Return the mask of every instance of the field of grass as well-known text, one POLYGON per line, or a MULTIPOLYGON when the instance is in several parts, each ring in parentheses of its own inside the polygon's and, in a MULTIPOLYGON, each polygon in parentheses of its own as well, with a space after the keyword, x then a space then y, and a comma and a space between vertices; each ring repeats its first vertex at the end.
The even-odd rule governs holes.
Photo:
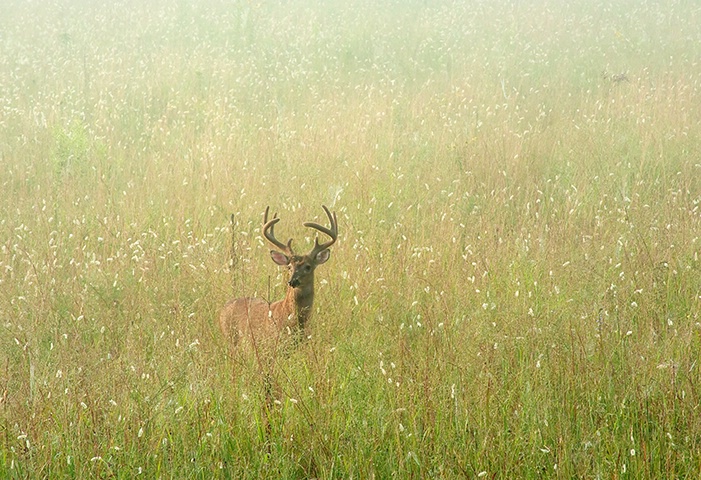
POLYGON ((114 2, 10 0, 0 8, 0 476, 4 478, 632 478, 697 478, 701 477, 701 9, 695 1, 368 1, 132 1, 114 2), (304 251, 314 240, 302 221, 325 222, 322 203, 338 213, 340 235, 329 262, 317 270, 315 310, 306 343, 277 359, 271 376, 279 387, 278 403, 268 412, 261 373, 253 360, 229 357, 215 321, 219 310, 230 297, 251 295, 282 298, 286 273, 271 262, 259 230, 266 204, 283 217, 277 232, 304 251))

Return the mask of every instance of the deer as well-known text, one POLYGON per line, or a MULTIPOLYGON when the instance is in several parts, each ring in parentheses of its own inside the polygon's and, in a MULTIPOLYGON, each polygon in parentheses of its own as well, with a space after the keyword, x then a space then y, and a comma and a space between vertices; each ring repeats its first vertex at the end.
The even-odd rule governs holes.
POLYGON ((311 315, 314 298, 314 274, 316 267, 327 262, 330 256, 330 248, 338 238, 337 218, 335 211, 333 215, 326 206, 321 205, 330 223, 330 228, 311 222, 304 222, 303 226, 311 228, 328 236, 330 240, 320 243, 318 235, 315 239, 313 248, 307 254, 299 255, 293 251, 291 237, 286 244, 277 239, 274 232, 275 226, 280 220, 276 212, 269 221, 269 206, 265 209, 262 232, 266 240, 278 250, 270 250, 270 256, 275 264, 288 268, 289 276, 285 298, 271 303, 263 299, 246 297, 231 300, 224 305, 219 316, 219 327, 233 348, 246 338, 256 349, 261 345, 276 344, 282 335, 290 335, 297 339, 304 338, 305 327, 311 315))

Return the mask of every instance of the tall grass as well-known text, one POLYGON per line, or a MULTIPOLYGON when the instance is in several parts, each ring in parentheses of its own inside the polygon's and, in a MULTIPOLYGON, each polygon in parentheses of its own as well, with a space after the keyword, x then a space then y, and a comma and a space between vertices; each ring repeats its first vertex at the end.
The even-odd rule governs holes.
POLYGON ((700 311, 701 185, 701 10, 692 2, 415 2, 76 2, 9 2, 0 16, 0 233, 0 475, 4 478, 476 478, 693 478, 701 475, 700 311), (318 219, 322 203, 339 212, 340 239, 317 278, 317 299, 308 341, 276 362, 272 376, 280 388, 279 403, 267 412, 262 378, 252 358, 229 358, 215 322, 219 307, 231 296, 283 297, 285 277, 269 260, 259 228, 266 204, 281 212, 281 227, 302 248, 314 239, 301 222, 318 219), (230 213, 234 213, 234 263, 230 263, 230 213))

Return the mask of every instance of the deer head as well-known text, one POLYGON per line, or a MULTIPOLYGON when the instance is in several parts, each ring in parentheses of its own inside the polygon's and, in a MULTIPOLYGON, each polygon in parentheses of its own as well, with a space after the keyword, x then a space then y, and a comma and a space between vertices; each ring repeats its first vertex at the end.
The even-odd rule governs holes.
POLYGON ((274 227, 280 220, 275 213, 272 219, 268 221, 269 207, 265 209, 263 231, 264 237, 274 246, 281 251, 270 250, 271 259, 278 265, 288 267, 290 271, 288 286, 292 288, 298 288, 304 290, 313 287, 314 271, 317 266, 326 262, 330 256, 329 247, 334 244, 337 239, 337 222, 336 215, 331 213, 326 206, 322 206, 329 220, 331 227, 327 228, 316 223, 310 222, 303 223, 304 226, 312 228, 329 236, 330 240, 320 244, 319 239, 315 237, 315 245, 309 253, 302 255, 295 254, 292 248, 292 238, 285 244, 276 239, 274 232, 274 227))

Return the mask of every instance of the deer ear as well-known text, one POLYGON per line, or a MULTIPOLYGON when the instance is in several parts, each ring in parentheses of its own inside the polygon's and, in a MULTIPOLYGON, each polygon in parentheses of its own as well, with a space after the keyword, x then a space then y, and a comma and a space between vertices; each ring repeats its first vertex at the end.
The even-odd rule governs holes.
POLYGON ((284 254, 280 252, 271 249, 270 254, 272 259, 276 264, 281 266, 285 266, 289 265, 290 261, 290 259, 284 254))
POLYGON ((331 250, 327 249, 320 252, 316 255, 315 260, 317 265, 325 263, 329 258, 330 256, 330 251, 331 250))

